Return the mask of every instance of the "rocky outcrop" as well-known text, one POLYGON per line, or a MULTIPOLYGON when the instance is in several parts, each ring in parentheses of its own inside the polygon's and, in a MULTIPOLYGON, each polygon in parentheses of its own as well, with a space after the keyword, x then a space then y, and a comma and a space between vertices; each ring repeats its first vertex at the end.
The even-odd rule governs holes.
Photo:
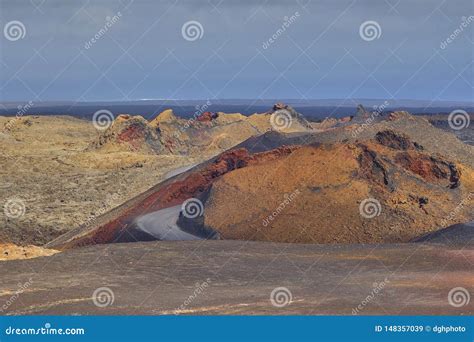
POLYGON ((274 125, 272 125, 272 129, 282 130, 286 130, 290 129, 297 130, 299 126, 306 130, 312 130, 313 128, 309 121, 305 119, 303 115, 299 113, 292 107, 283 103, 278 103, 273 106, 272 111, 269 112, 270 115, 276 115, 276 118, 274 120, 274 125), (274 126, 278 126, 278 121, 281 120, 285 123, 280 127, 275 128, 274 126))
POLYGON ((210 122, 214 120, 219 116, 218 113, 215 113, 209 112, 208 111, 201 114, 202 115, 197 116, 196 120, 200 122, 210 122))
POLYGON ((105 131, 99 135, 98 139, 90 145, 90 149, 104 149, 108 151, 120 150, 149 153, 161 153, 164 149, 159 128, 149 125, 147 121, 141 116, 119 115, 105 131))
POLYGON ((389 167, 386 162, 382 160, 382 156, 377 154, 374 150, 372 150, 367 146, 363 144, 359 145, 361 152, 358 157, 358 161, 360 166, 358 173, 359 172, 360 177, 364 178, 374 183, 384 187, 387 187, 389 191, 393 192, 395 190, 395 186, 392 178, 389 174, 389 167))
POLYGON ((247 117, 238 113, 230 114, 209 112, 197 113, 188 119, 178 118, 171 109, 165 110, 149 122, 141 116, 121 115, 114 120, 110 127, 100 134, 96 141, 91 144, 90 149, 100 149, 107 152, 116 151, 128 151, 152 154, 192 155, 197 153, 210 157, 239 144, 252 136, 261 134, 274 128, 271 123, 271 115, 275 112, 274 109, 286 111, 282 114, 291 121, 289 127, 284 127, 283 132, 305 132, 312 129, 311 124, 292 108, 283 104, 279 104, 274 106, 271 112, 260 114, 255 114, 247 117))
POLYGON ((167 109, 162 112, 152 120, 151 120, 149 124, 154 127, 159 127, 160 123, 172 123, 177 121, 178 119, 175 115, 172 109, 167 109))
POLYGON ((370 112, 368 112, 362 104, 359 104, 357 107, 356 113, 356 117, 361 118, 368 118, 370 114, 370 112))
POLYGON ((456 165, 452 162, 446 161, 434 156, 428 156, 420 153, 408 152, 400 152, 395 157, 395 162, 415 174, 421 177, 426 181, 431 182, 439 182, 452 189, 459 187, 461 179, 461 174, 456 165))
POLYGON ((421 150, 424 148, 416 142, 412 142, 408 136, 404 134, 396 132, 392 130, 385 130, 379 132, 375 135, 375 139, 381 144, 390 148, 400 150, 421 150))

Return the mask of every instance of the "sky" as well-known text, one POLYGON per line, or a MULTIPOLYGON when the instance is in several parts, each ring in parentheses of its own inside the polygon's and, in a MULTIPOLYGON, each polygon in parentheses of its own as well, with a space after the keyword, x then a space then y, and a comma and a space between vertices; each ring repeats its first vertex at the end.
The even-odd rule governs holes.
POLYGON ((99 101, 151 99, 316 99, 340 98, 408 99, 472 101, 474 80, 473 50, 474 44, 474 2, 470 0, 300 0, 296 1, 200 0, 191 1, 111 0, 0 0, 0 29, 0 101, 99 101))

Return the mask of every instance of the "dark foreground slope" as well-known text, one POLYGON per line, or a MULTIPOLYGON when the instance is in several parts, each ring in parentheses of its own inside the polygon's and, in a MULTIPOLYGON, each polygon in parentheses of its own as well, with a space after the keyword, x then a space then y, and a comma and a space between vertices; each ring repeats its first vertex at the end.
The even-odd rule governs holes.
POLYGON ((71 250, 49 257, 0 263, 0 273, 9 275, 0 277, 0 304, 11 299, 20 284, 29 283, 16 301, 8 306, 4 314, 85 314, 89 315, 136 314, 344 314, 458 315, 474 313, 474 301, 458 307, 448 304, 448 294, 452 288, 462 287, 470 291, 473 283, 472 264, 474 260, 474 250, 461 245, 448 247, 444 245, 412 244, 376 246, 364 245, 315 245, 228 241, 153 242, 101 245, 71 250), (274 289, 279 293, 275 303, 285 304, 285 298, 292 298, 290 303, 280 308, 271 304, 271 294, 274 289), (93 294, 96 290, 103 295, 96 300, 103 308, 94 304, 93 294))
POLYGON ((419 238, 414 241, 416 242, 428 242, 448 244, 454 244, 465 243, 470 241, 474 241, 474 221, 464 224, 457 224, 437 231, 426 235, 419 238))

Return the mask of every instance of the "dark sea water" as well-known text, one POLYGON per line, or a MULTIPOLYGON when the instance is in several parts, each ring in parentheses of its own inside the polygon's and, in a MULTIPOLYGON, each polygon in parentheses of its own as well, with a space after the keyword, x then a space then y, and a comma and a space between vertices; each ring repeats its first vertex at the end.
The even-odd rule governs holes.
MULTIPOLYGON (((115 115, 124 114, 141 115, 147 119, 151 119, 164 110, 170 108, 180 117, 187 118, 204 111, 234 113, 240 113, 247 115, 266 112, 271 109, 273 104, 280 100, 143 100, 139 101, 119 102, 121 101, 104 102, 7 102, 0 103, 0 116, 29 115, 69 115, 90 120, 96 111, 105 109, 110 111, 115 115)), ((371 110, 384 104, 389 103, 383 109, 387 111, 405 110, 415 114, 423 114, 446 113, 459 108, 469 111, 474 111, 474 105, 470 103, 456 103, 450 102, 434 103, 414 100, 388 101, 376 99, 342 100, 281 100, 290 105, 310 120, 316 120, 331 117, 339 118, 345 116, 356 114, 358 104, 364 105, 367 110, 371 110)))
MULTIPOLYGON (((58 105, 54 106, 48 105, 42 105, 34 106, 27 111, 24 115, 69 115, 86 119, 90 119, 95 112, 102 109, 110 110, 114 115, 123 114, 141 115, 146 119, 151 119, 166 109, 172 109, 175 114, 186 119, 192 117, 197 113, 205 111, 232 113, 240 113, 246 115, 250 115, 256 113, 263 113, 270 110, 272 106, 264 105, 255 105, 249 104, 243 105, 213 104, 206 106, 204 101, 202 104, 191 105, 153 104, 134 104, 86 105, 58 105)), ((338 108, 334 106, 295 106, 294 108, 300 113, 311 119, 321 119, 327 117, 340 117, 352 115, 356 112, 356 106, 352 107, 344 107, 338 108)), ((0 115, 7 116, 15 116, 19 110, 15 108, 0 110, 0 115)))

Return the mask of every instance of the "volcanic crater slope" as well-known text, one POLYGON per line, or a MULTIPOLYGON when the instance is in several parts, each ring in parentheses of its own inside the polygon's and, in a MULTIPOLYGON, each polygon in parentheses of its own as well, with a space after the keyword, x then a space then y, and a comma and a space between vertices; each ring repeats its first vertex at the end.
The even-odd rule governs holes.
POLYGON ((178 208, 173 224, 179 229, 201 238, 210 236, 214 238, 302 243, 351 243, 408 242, 418 237, 456 223, 468 222, 473 219, 474 165, 474 148, 464 144, 451 134, 436 129, 423 119, 414 117, 404 111, 381 116, 369 124, 349 120, 343 124, 321 133, 287 133, 269 132, 250 139, 208 161, 162 183, 99 218, 94 226, 77 229, 52 242, 49 246, 62 249, 89 244, 148 239, 153 237, 136 234, 138 221, 144 216, 172 207, 178 208), (197 199, 204 205, 196 218, 184 217, 180 205, 191 198, 197 199))

